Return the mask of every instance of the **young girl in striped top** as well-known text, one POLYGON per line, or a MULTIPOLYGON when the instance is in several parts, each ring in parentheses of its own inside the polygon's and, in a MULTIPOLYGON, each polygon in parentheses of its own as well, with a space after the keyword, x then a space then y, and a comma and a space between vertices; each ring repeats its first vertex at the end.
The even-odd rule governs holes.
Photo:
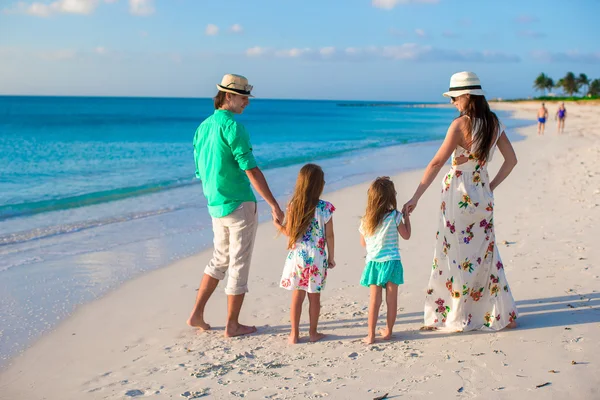
POLYGON ((398 285, 404 283, 403 276, 403 269, 400 256, 398 234, 407 241, 411 235, 411 228, 409 216, 397 211, 396 191, 393 183, 389 177, 378 177, 371 185, 368 190, 367 208, 364 216, 361 220, 359 231, 361 235, 361 244, 367 249, 366 265, 361 278, 361 285, 370 287, 370 301, 368 321, 369 332, 364 341, 367 345, 375 342, 375 332, 379 311, 382 301, 382 288, 386 288, 387 320, 387 327, 378 331, 384 340, 390 340, 397 313, 397 307, 398 285))

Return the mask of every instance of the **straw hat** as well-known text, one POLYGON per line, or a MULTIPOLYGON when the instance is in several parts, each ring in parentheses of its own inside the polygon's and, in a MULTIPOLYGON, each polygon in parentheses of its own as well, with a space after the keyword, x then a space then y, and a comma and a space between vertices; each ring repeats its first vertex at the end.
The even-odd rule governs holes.
POLYGON ((227 74, 223 76, 221 83, 216 85, 219 91, 240 95, 250 97, 255 97, 250 94, 253 86, 248 84, 248 80, 244 76, 233 74, 227 74))
POLYGON ((450 86, 448 92, 443 93, 443 96, 448 97, 457 97, 466 94, 479 95, 481 96, 486 95, 482 89, 480 80, 475 73, 466 71, 453 74, 450 80, 450 86))

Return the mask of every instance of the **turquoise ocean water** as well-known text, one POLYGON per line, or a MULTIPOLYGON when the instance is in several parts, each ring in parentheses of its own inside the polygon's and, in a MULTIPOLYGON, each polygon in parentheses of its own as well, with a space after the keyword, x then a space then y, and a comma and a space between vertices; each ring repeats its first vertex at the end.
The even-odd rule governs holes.
MULTIPOLYGON (((211 243, 212 233, 201 186, 194 176, 192 140, 196 127, 213 109, 210 99, 17 97, 0 97, 0 317, 0 365, 71 313, 79 305, 99 297, 128 279, 195 253, 211 243)), ((268 100, 252 100, 245 113, 237 118, 248 128, 259 166, 264 170, 273 192, 283 203, 289 194, 300 165, 311 160, 322 165, 327 177, 327 191, 369 180, 377 176, 425 166, 437 148, 450 122, 457 114, 454 109, 425 107, 412 103, 268 100)), ((510 129, 525 123, 502 118, 510 129)), ((263 219, 269 216, 263 204, 260 208, 263 219)))

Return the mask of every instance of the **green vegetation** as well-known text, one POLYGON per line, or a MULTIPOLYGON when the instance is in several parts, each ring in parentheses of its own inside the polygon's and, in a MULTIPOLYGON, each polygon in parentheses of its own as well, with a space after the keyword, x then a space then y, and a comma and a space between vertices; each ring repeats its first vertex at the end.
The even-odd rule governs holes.
POLYGON ((555 82, 543 72, 534 81, 533 88, 543 93, 537 100, 562 100, 566 101, 579 100, 598 99, 600 95, 600 79, 590 80, 585 73, 581 73, 577 76, 572 72, 568 72, 564 77, 555 82), (563 92, 563 96, 550 95, 546 95, 546 91, 554 88, 559 89, 563 92), (581 92, 583 96, 573 96, 581 92))

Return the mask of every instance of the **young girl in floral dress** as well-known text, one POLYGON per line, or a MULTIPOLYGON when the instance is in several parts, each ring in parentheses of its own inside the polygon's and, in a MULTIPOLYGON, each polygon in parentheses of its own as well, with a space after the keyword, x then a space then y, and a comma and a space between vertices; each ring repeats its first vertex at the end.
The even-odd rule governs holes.
POLYGON ((285 263, 279 287, 293 291, 290 317, 291 321, 291 331, 288 342, 295 345, 299 339, 299 326, 303 303, 307 293, 309 300, 309 317, 310 321, 309 340, 313 342, 320 340, 325 336, 317 331, 317 327, 320 310, 320 294, 325 285, 328 269, 335 267, 334 252, 333 214, 335 207, 330 203, 320 199, 325 183, 323 170, 317 164, 306 164, 300 169, 293 195, 288 205, 284 224, 274 221, 276 228, 288 237, 288 246, 290 250, 285 263))
POLYGON ((366 264, 361 280, 362 285, 370 288, 370 301, 368 323, 369 332, 364 341, 367 345, 375 342, 375 332, 379 311, 382 301, 382 289, 386 288, 387 320, 387 328, 380 330, 380 334, 384 340, 390 340, 397 313, 397 307, 398 285, 403 284, 403 268, 400 257, 398 233, 403 239, 408 240, 411 234, 411 227, 408 215, 403 216, 397 209, 396 191, 393 183, 389 177, 379 177, 371 185, 368 190, 367 208, 359 229, 361 236, 361 244, 367 248, 366 264))

